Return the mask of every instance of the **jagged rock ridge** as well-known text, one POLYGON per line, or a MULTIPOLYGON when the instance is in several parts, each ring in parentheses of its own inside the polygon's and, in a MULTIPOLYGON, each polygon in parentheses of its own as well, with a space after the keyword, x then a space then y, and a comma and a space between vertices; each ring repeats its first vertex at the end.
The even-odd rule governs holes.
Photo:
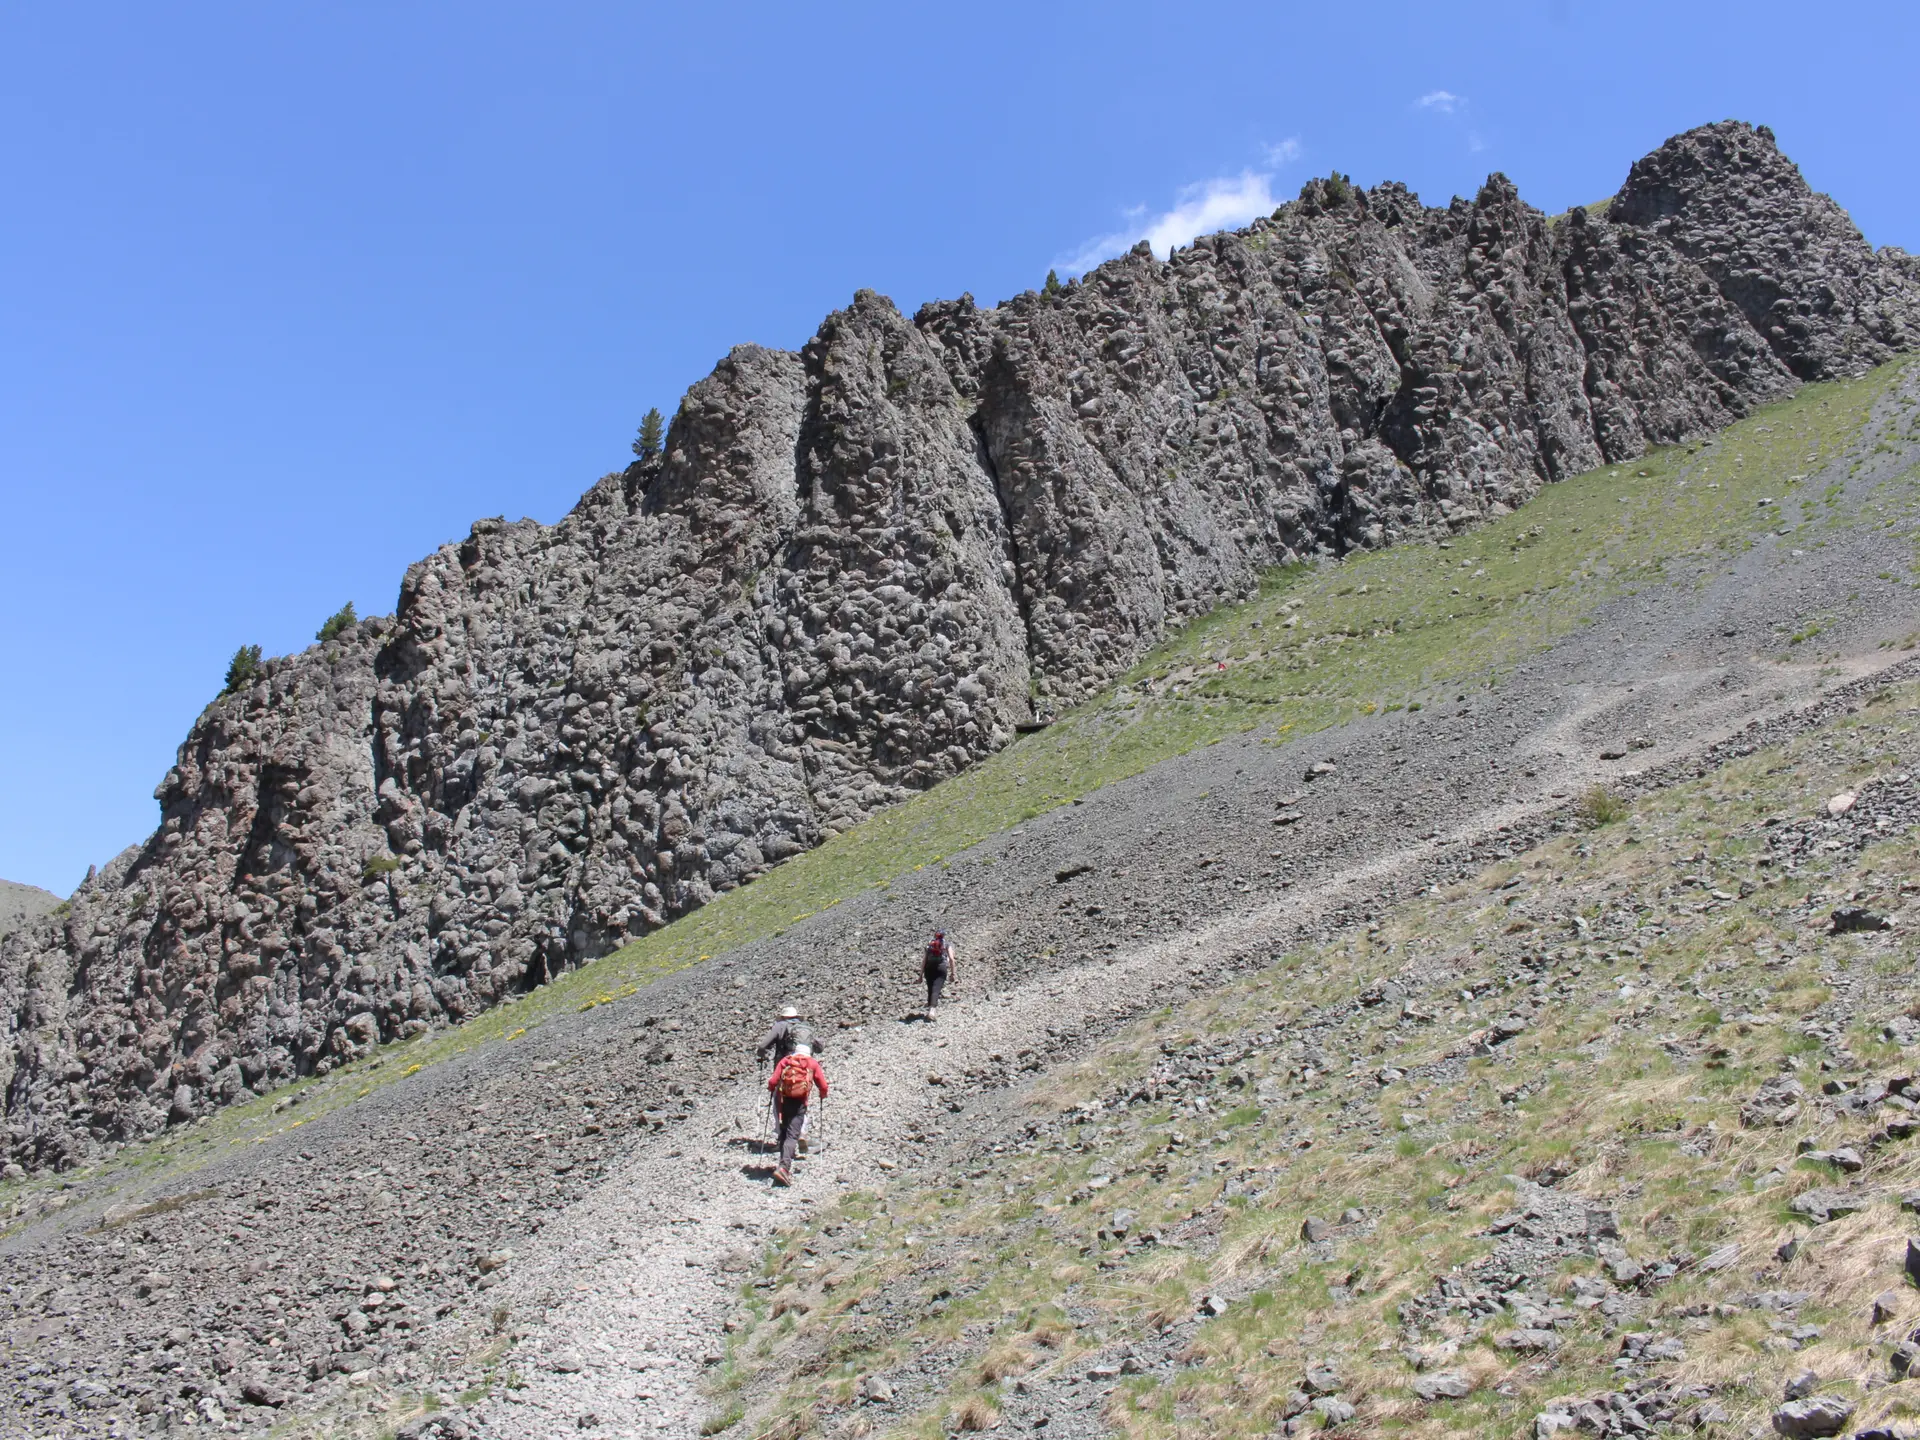
POLYGON ((1854 372, 1910 347, 1920 332, 1920 279, 1903 253, 1871 250, 1834 202, 1812 193, 1765 129, 1729 122, 1681 135, 1638 163, 1606 215, 1547 220, 1494 175, 1474 201, 1427 209, 1402 186, 1316 181, 1272 217, 1158 260, 1142 247, 1051 297, 1029 293, 988 312, 964 297, 906 317, 864 291, 797 355, 741 346, 688 392, 658 462, 604 478, 558 526, 486 521, 407 572, 396 613, 270 665, 256 685, 207 708, 159 789, 162 827, 80 889, 63 918, 28 926, 0 949, 8 1151, 16 1165, 57 1165, 353 1055, 372 1042, 466 1015, 658 925, 1006 744, 1019 724, 1102 687, 1180 620, 1250 591, 1265 567, 1459 526, 1522 503, 1546 482, 1718 427, 1807 380, 1854 372))
POLYGON ((59 897, 38 887, 0 880, 0 938, 30 919, 49 913, 60 904, 59 897))

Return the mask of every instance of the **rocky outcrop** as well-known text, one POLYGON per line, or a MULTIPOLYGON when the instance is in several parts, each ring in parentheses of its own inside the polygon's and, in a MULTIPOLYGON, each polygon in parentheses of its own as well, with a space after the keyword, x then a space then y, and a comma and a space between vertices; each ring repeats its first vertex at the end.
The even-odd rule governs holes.
POLYGON ((12 1162, 55 1166, 353 1055, 375 1041, 462 1017, 659 925, 1008 743, 1019 726, 1107 685, 1174 624, 1251 590, 1268 567, 1442 530, 1512 508, 1555 479, 1713 429, 1808 379, 1854 371, 1914 343, 1919 287, 1906 256, 1870 250, 1833 202, 1811 193, 1765 131, 1729 122, 1679 137, 1637 165, 1611 208, 1551 222, 1495 175, 1473 201, 1430 210, 1402 187, 1316 181, 1271 217, 1160 259, 1141 247, 1053 295, 1027 294, 989 311, 965 298, 906 316, 864 291, 797 355, 741 346, 685 396, 660 460, 603 478, 556 527, 487 520, 408 571, 396 611, 266 667, 254 685, 207 708, 157 792, 161 829, 83 885, 64 914, 29 925, 0 947, 0 1070, 12 1162))
POLYGON ((1920 328, 1920 298, 1911 257, 1893 250, 1874 252, 1833 199, 1809 190, 1795 165, 1777 150, 1771 130, 1724 122, 1680 135, 1634 165, 1607 218, 1658 237, 1701 270, 1796 377, 1812 381, 1857 372, 1911 347, 1920 328))
POLYGON ((26 921, 47 914, 60 904, 59 897, 38 887, 0 880, 0 938, 26 921))

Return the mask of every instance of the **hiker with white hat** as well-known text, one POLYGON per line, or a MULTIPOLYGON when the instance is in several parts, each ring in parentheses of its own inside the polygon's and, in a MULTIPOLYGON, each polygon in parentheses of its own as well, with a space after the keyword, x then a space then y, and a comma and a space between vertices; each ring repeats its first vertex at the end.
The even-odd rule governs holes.
MULTIPOLYGON (((756 1048, 757 1057, 763 1065, 771 1056, 776 1065, 793 1053, 804 1053, 810 1056, 821 1052, 826 1048, 795 1005, 789 1004, 782 1008, 775 1023, 756 1048)), ((806 1129, 811 1120, 809 1110, 803 1104, 799 1111, 800 1132, 796 1139, 801 1153, 807 1150, 806 1129)), ((776 1104, 776 1126, 778 1119, 778 1108, 776 1104)))
POLYGON ((807 1045, 812 1053, 821 1053, 825 1048, 797 1007, 790 1004, 782 1008, 775 1023, 756 1047, 757 1058, 763 1063, 770 1057, 777 1061, 784 1058, 800 1045, 807 1045))

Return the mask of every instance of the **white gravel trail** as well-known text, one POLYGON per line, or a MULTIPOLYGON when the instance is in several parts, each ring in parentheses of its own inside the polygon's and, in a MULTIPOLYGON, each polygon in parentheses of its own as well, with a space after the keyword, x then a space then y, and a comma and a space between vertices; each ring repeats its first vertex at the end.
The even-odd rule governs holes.
POLYGON ((980 993, 979 961, 934 1024, 891 1020, 837 1033, 822 1058, 834 1090, 816 1124, 823 1142, 799 1166, 796 1186, 779 1190, 760 1177, 768 1161, 747 1143, 765 1132, 763 1082, 742 1084, 702 1102, 683 1126, 680 1150, 633 1160, 552 1226, 495 1295, 517 1315, 535 1315, 543 1298, 555 1300, 510 1361, 525 1384, 502 1390, 469 1413, 477 1435, 509 1440, 696 1434, 715 1407, 702 1388, 744 1275, 724 1267, 728 1255, 755 1254, 771 1230, 803 1220, 813 1206, 885 1176, 884 1164, 911 1163, 915 1128, 938 1144, 951 1097, 958 1094, 971 1109, 1009 1099, 930 1085, 927 1077, 1030 1048, 1051 1062, 1061 1047, 1047 1031, 1119 1026, 1155 1001, 1193 986, 1194 957, 1245 949, 1358 889, 1371 889, 1419 863, 1437 841, 1390 852, 1329 882, 1187 932, 1054 974, 1014 991, 980 993))

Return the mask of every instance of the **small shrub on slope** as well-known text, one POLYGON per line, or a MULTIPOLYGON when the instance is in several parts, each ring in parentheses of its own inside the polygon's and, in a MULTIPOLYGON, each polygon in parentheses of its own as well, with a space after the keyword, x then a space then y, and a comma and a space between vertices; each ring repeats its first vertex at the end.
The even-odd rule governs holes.
POLYGON ((258 644, 240 646, 230 661, 226 674, 222 695, 231 695, 244 688, 260 675, 262 651, 258 644))
POLYGON ((1615 793, 1603 785, 1595 785, 1586 791, 1579 803, 1579 812, 1582 819, 1591 826, 1598 827, 1612 823, 1624 817, 1628 811, 1626 803, 1615 793))
POLYGON ((359 622, 353 602, 349 602, 327 619, 316 634, 316 639, 322 643, 329 642, 359 622))

